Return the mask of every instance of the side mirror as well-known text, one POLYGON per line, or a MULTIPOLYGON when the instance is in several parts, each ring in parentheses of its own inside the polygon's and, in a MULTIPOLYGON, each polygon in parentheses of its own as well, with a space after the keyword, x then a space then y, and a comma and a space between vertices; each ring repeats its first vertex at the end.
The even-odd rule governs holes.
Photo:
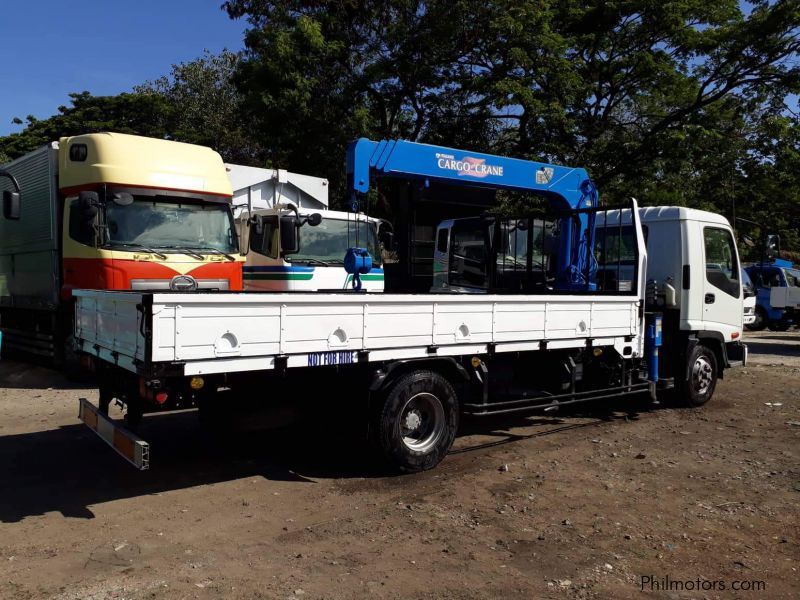
POLYGON ((394 249, 394 235, 392 231, 384 229, 382 229, 379 235, 379 240, 384 249, 390 251, 394 249))
POLYGON ((100 205, 99 194, 95 192, 84 191, 79 193, 77 209, 79 215, 80 227, 83 237, 92 245, 96 247, 100 241, 98 237, 100 232, 97 226, 100 205))
POLYGON ((2 198, 3 204, 3 213, 5 218, 11 220, 19 220, 21 215, 21 190, 18 182, 14 175, 8 171, 0 169, 0 177, 8 178, 13 186, 14 191, 7 190, 3 192, 2 198))
POLYGON ((774 258, 780 254, 780 237, 775 234, 771 234, 766 236, 765 247, 766 245, 766 253, 768 258, 774 258))
POLYGON ((99 193, 84 191, 79 193, 78 208, 82 221, 93 221, 99 212, 99 193))
POLYGON ((299 220, 294 216, 283 216, 280 220, 280 233, 281 253, 282 257, 291 254, 297 254, 300 250, 299 227, 299 220))
POLYGON ((390 251, 394 251, 394 232, 391 223, 385 220, 381 220, 378 225, 378 240, 385 250, 390 251))
POLYGON ((3 214, 6 219, 11 220, 19 220, 21 216, 21 194, 15 191, 13 192, 7 190, 3 192, 3 214))
POLYGON ((306 221, 309 226, 315 227, 319 225, 322 221, 322 217, 320 213, 313 213, 307 217, 306 221))

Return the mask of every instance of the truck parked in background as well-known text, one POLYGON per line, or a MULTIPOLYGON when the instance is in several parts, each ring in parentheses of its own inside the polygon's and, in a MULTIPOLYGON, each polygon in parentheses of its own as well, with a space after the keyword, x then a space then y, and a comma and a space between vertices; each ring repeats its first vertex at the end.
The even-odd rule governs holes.
POLYGON ((776 258, 769 262, 764 262, 749 266, 746 269, 757 291, 755 314, 755 319, 747 328, 756 331, 768 328, 773 331, 785 331, 794 325, 800 324, 800 270, 787 260, 776 258))
POLYGON ((743 323, 746 329, 751 329, 749 326, 755 322, 756 316, 757 291, 746 269, 743 267, 741 271, 743 286, 743 292, 744 296, 743 307, 744 311, 743 318, 743 323))
POLYGON ((351 285, 353 277, 344 270, 343 258, 347 249, 356 244, 366 246, 374 258, 375 267, 361 278, 365 291, 383 291, 382 249, 379 240, 379 231, 391 230, 385 221, 351 213, 329 210, 329 187, 326 179, 291 172, 280 169, 267 169, 231 164, 226 165, 233 189, 233 208, 242 248, 248 250, 243 272, 244 289, 256 291, 313 291, 345 289, 351 285), (306 225, 310 216, 318 213, 322 222, 317 226, 304 226, 296 232, 290 229, 302 221, 306 225))
POLYGON ((384 276, 381 245, 378 239, 378 227, 382 221, 364 215, 330 210, 310 211, 282 204, 272 208, 254 211, 249 217, 243 242, 247 244, 248 251, 243 273, 244 289, 258 291, 326 291, 347 289, 352 286, 353 277, 344 269, 344 257, 347 249, 356 245, 367 248, 373 258, 373 267, 369 272, 360 276, 365 292, 380 292, 384 291, 384 276))
POLYGON ((18 351, 50 357, 61 363, 73 359, 73 289, 124 290, 242 290, 242 262, 231 207, 232 190, 220 155, 206 147, 115 133, 98 133, 62 138, 1 167, 10 177, 0 178, 0 186, 9 198, 0 226, 0 327, 3 333, 3 352, 18 351), (12 208, 10 196, 14 180, 21 192, 12 208))

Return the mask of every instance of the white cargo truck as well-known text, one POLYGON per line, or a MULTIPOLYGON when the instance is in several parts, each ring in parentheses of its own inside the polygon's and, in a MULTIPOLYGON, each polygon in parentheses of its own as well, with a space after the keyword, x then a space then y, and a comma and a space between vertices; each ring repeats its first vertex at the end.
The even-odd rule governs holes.
POLYGON ((553 201, 557 210, 546 218, 483 215, 462 226, 445 219, 435 238, 436 267, 429 283, 437 293, 160 293, 77 291, 76 339, 84 351, 100 360, 100 408, 81 401, 81 418, 137 467, 147 468, 149 445, 105 416, 114 398, 127 406, 129 426, 136 426, 143 413, 189 406, 209 407, 223 402, 218 389, 270 399, 269 390, 291 390, 292 397, 322 394, 350 415, 362 415, 374 445, 389 464, 405 473, 433 468, 450 450, 462 415, 479 416, 552 410, 574 403, 650 392, 651 401, 666 393, 693 407, 708 403, 725 368, 746 362, 746 347, 741 344, 742 294, 737 251, 732 231, 724 217, 682 208, 639 209, 635 201, 624 206, 600 208, 585 171, 405 142, 375 143, 360 139, 350 150, 348 166, 355 190, 369 188, 369 177, 438 177, 464 186, 465 177, 476 177, 481 186, 534 191, 553 201), (469 269, 461 258, 470 254, 469 269))

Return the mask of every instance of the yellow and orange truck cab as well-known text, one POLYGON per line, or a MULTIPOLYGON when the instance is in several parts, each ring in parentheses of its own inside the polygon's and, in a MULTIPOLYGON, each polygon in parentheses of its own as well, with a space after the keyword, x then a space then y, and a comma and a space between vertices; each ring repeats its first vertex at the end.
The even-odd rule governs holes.
POLYGON ((63 138, 1 167, 10 177, 0 179, 0 189, 5 190, 18 183, 21 194, 19 215, 7 212, 0 221, 0 327, 4 346, 57 357, 72 335, 72 289, 147 290, 242 290, 242 262, 231 210, 232 188, 220 155, 207 147, 116 133, 96 133, 63 138))

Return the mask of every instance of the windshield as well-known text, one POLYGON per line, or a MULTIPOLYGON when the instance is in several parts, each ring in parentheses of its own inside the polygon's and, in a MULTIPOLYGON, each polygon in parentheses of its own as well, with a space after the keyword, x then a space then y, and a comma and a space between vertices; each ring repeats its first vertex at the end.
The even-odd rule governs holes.
POLYGON ((285 257, 292 262, 317 261, 343 263, 345 253, 349 247, 355 247, 357 240, 359 246, 367 248, 375 265, 379 265, 381 261, 379 247, 377 241, 376 228, 374 224, 362 221, 358 222, 358 241, 356 237, 356 222, 338 219, 324 218, 318 226, 305 225, 301 228, 300 237, 300 252, 285 257))
POLYGON ((793 287, 800 287, 800 270, 794 269, 785 269, 785 274, 787 281, 787 285, 793 287))
POLYGON ((123 207, 113 202, 107 203, 105 211, 109 245, 133 245, 164 249, 164 248, 181 247, 193 249, 212 249, 224 252, 236 252, 236 238, 229 207, 222 203, 208 203, 188 202, 180 197, 166 200, 137 196, 132 204, 123 207))
POLYGON ((521 220, 502 221, 501 226, 501 235, 505 236, 508 243, 498 250, 497 261, 498 265, 505 265, 501 268, 515 270, 527 267, 529 240, 529 235, 532 224, 533 239, 530 243, 532 251, 532 265, 534 269, 542 270, 546 269, 545 241, 548 236, 552 236, 553 223, 540 220, 533 220, 533 224, 529 223, 530 219, 519 219, 521 220))

